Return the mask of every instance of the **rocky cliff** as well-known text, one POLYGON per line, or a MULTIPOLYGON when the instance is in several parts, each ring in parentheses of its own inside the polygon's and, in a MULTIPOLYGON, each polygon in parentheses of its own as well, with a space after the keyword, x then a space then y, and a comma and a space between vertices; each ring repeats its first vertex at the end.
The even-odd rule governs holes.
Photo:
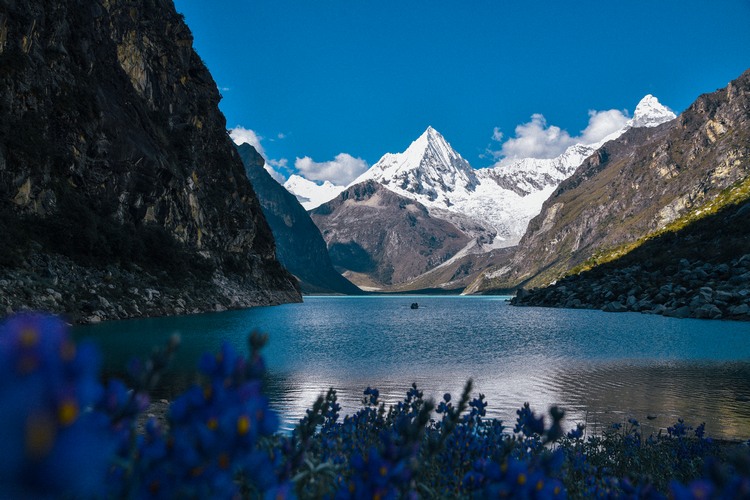
POLYGON ((300 300, 294 280, 276 261, 274 240, 233 144, 227 135, 225 120, 217 107, 220 96, 211 75, 192 48, 192 35, 170 0, 124 0, 84 1, 8 0, 0 8, 0 172, 0 224, 4 237, 0 243, 0 314, 26 306, 67 313, 76 321, 193 312, 300 300))
POLYGON ((689 212, 712 202, 724 190, 747 177, 750 172, 750 70, 723 89, 700 97, 676 119, 654 128, 636 128, 607 143, 585 161, 570 178, 563 182, 543 205, 542 212, 532 220, 511 262, 480 277, 469 289, 473 291, 539 286, 556 280, 589 259, 615 252, 632 242, 659 231, 689 212))
POLYGON ((325 243, 318 229, 298 200, 271 176, 264 168, 265 160, 250 144, 242 143, 237 149, 243 162, 248 176, 259 198, 263 212, 274 235, 278 260, 299 279, 302 290, 307 293, 325 293, 362 294, 361 290, 336 271, 331 262, 325 243))

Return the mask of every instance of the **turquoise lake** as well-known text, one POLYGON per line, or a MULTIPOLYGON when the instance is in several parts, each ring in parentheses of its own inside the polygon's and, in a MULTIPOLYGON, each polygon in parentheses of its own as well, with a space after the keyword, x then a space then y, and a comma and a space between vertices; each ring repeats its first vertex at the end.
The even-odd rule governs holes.
POLYGON ((118 376, 131 356, 144 356, 174 333, 179 333, 183 341, 172 367, 155 393, 156 398, 171 398, 190 383, 200 352, 217 351, 224 340, 246 353, 247 334, 255 329, 268 333, 271 341, 264 351, 269 371, 267 391, 282 418, 282 429, 289 430, 320 393, 334 386, 345 413, 358 409, 365 387, 377 387, 388 404, 402 399, 412 382, 435 400, 448 391, 457 397, 468 377, 474 380, 475 393, 486 394, 489 416, 501 418, 512 428, 518 408, 527 400, 535 411, 546 411, 553 403, 565 408, 568 428, 584 421, 592 433, 609 424, 634 417, 655 433, 682 417, 693 426, 705 421, 710 436, 734 439, 750 439, 750 323, 681 319, 632 313, 609 314, 600 311, 513 307, 502 297, 419 296, 305 297, 303 303, 188 316, 120 321, 73 328, 76 339, 92 338, 105 353, 105 373, 118 376), (419 302, 420 308, 412 311, 410 303, 419 302))

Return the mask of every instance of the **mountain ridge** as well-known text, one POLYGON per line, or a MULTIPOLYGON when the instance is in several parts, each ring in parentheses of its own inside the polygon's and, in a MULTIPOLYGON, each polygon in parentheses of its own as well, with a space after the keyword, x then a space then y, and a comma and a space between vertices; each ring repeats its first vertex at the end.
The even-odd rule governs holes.
MULTIPOLYGON (((570 146, 558 157, 546 159, 522 159, 495 167, 475 170, 448 142, 437 130, 430 126, 401 153, 387 153, 373 166, 350 184, 349 188, 368 182, 375 182, 399 196, 415 201, 427 209, 431 218, 445 220, 465 235, 466 245, 435 266, 452 268, 454 260, 465 273, 458 275, 445 269, 429 269, 420 277, 410 277, 404 281, 388 283, 388 287, 405 290, 411 287, 439 289, 470 285, 473 280, 467 273, 478 273, 495 263, 508 258, 509 252, 495 252, 500 249, 515 246, 525 232, 530 220, 539 213, 544 202, 561 182, 572 174, 576 168, 603 143, 618 136, 636 124, 652 127, 674 118, 674 114, 649 94, 638 104, 636 114, 620 130, 592 145, 577 144, 570 146)), ((342 231, 341 226, 331 227, 328 218, 313 217, 329 243, 339 238, 331 233, 342 231)), ((350 216, 350 224, 362 224, 350 216)), ((402 230, 413 231, 408 226, 402 230)))
POLYGON ((334 198, 347 187, 345 186, 338 186, 333 184, 329 181, 325 181, 320 185, 301 176, 293 173, 283 184, 284 188, 297 198, 301 205, 307 210, 311 210, 334 198))
POLYGON ((480 278, 470 287, 470 291, 540 286, 553 281, 597 252, 631 241, 664 227, 691 209, 716 197, 721 191, 750 174, 750 71, 746 71, 725 88, 701 96, 676 119, 654 128, 633 128, 616 140, 607 143, 579 167, 573 176, 562 182, 553 195, 546 201, 540 214, 532 220, 507 273, 492 279, 480 278))
POLYGON ((344 294, 357 295, 363 293, 360 289, 347 280, 333 268, 325 243, 317 227, 295 196, 290 193, 269 174, 264 167, 266 161, 251 144, 244 143, 236 146, 248 176, 259 198, 263 212, 270 226, 276 242, 276 255, 281 264, 299 279, 301 288, 304 293, 344 294))
POLYGON ((627 249, 591 258, 592 263, 574 269, 567 275, 550 286, 529 290, 521 289, 511 302, 515 305, 580 308, 597 308, 609 312, 621 312, 630 311, 684 318, 750 320, 750 294, 746 288, 750 274, 750 253, 742 253, 750 250, 750 177, 742 182, 727 189, 709 203, 691 211, 662 230, 630 244, 627 249))

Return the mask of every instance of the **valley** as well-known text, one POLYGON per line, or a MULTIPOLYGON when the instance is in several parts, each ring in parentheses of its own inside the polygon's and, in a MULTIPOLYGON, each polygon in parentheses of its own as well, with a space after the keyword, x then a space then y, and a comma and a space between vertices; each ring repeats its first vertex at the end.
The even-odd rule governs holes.
POLYGON ((0 9, 0 498, 393 498, 750 498, 750 270, 750 5, 746 1, 629 3, 439 2, 198 2, 186 0, 2 0, 0 9))

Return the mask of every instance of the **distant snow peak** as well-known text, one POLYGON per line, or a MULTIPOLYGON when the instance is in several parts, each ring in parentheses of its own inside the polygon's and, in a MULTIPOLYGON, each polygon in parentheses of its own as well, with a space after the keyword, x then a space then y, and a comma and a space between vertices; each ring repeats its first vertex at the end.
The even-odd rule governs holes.
POLYGON ((657 98, 651 94, 647 94, 637 105, 632 119, 628 123, 628 128, 647 127, 654 127, 676 118, 676 114, 667 107, 661 104, 657 98))
POLYGON ((321 185, 316 183, 294 173, 283 185, 287 190, 296 197, 305 210, 311 210, 333 199, 341 193, 345 188, 345 186, 337 186, 328 181, 324 181, 321 185))

